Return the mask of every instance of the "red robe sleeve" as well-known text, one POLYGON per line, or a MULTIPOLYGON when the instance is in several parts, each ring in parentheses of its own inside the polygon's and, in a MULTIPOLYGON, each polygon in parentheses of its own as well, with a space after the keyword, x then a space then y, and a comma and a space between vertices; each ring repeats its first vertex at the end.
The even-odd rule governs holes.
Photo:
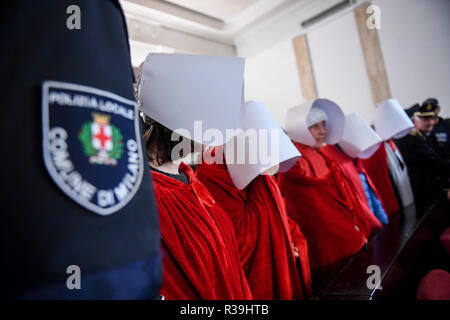
POLYGON ((352 158, 348 156, 334 145, 327 145, 320 150, 334 161, 339 167, 343 174, 344 179, 346 180, 346 184, 341 187, 346 189, 348 199, 351 201, 355 210, 354 214, 359 223, 357 223, 367 238, 369 238, 377 233, 382 227, 381 223, 371 211, 369 205, 361 180, 359 176, 359 171, 352 158))
POLYGON ((387 161, 387 156, 384 143, 382 143, 376 152, 370 158, 362 160, 363 166, 380 196, 380 199, 389 219, 399 212, 400 208, 390 179, 388 166, 387 161))
MULTIPOLYGON (((367 172, 364 167, 362 163, 362 160, 358 158, 355 162, 355 165, 359 173, 363 173, 365 175, 367 183, 374 193, 377 198, 380 199, 381 199, 381 197, 377 190, 375 185, 367 172)), ((386 212, 386 210, 384 207, 383 208, 386 212)))
MULTIPOLYGON (((294 248, 294 251, 297 256, 298 253, 298 259, 296 259, 299 265, 298 267, 300 274, 300 281, 302 285, 303 291, 307 293, 307 297, 310 298, 312 297, 312 287, 310 267, 307 242, 300 228, 296 222, 288 216, 287 217, 291 237, 294 248)), ((286 209, 284 209, 285 214, 287 215, 286 209)), ((285 208, 284 202, 283 207, 285 208)))
POLYGON ((367 240, 360 228, 353 212, 353 205, 338 186, 345 184, 344 179, 337 166, 331 159, 326 159, 330 166, 326 171, 324 167, 321 171, 328 173, 318 178, 309 175, 311 165, 305 157, 306 152, 302 152, 301 147, 295 144, 303 155, 289 171, 278 174, 279 185, 286 202, 287 213, 300 227, 308 243, 309 260, 311 267, 311 272, 313 289, 316 290, 332 279, 348 259, 360 250, 367 240))
POLYGON ((159 214, 163 256, 163 282, 161 293, 166 299, 252 299, 251 293, 240 262, 232 223, 221 207, 212 197, 205 188, 195 177, 191 168, 182 163, 179 169, 185 171, 189 179, 189 186, 183 183, 160 173, 152 172, 156 200, 159 214))
POLYGON ((258 176, 243 190, 239 190, 234 186, 225 164, 201 164, 198 168, 196 174, 229 215, 235 228, 239 252, 254 299, 301 299, 311 296, 311 285, 306 242, 299 228, 289 224, 281 194, 275 181, 272 176, 258 176), (300 253, 300 274, 296 264, 293 246, 294 244, 300 253), (289 233, 292 229, 294 233, 294 237, 289 233))

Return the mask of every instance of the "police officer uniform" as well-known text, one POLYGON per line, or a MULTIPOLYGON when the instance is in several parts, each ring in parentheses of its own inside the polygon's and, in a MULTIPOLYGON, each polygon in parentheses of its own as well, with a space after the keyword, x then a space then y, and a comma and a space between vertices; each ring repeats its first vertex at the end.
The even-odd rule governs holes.
MULTIPOLYGON (((434 142, 438 152, 443 156, 448 159, 450 159, 450 119, 444 119, 438 116, 437 121, 433 129, 432 133, 434 142)), ((423 107, 428 109, 435 110, 440 107, 438 100, 433 98, 430 98, 423 102, 423 107)))
MULTIPOLYGON (((418 111, 415 115, 420 118, 425 119, 430 119, 428 118, 436 119, 436 111, 437 105, 428 100, 427 99, 420 107, 418 111)), ((433 132, 426 132, 422 130, 421 130, 423 135, 424 135, 428 143, 436 152, 440 153, 440 149, 436 137, 433 132)), ((434 125, 433 128, 434 130, 434 125)))
MULTIPOLYGON (((414 195, 417 210, 421 214, 439 197, 441 190, 448 185, 448 179, 450 175, 450 161, 442 157, 433 147, 433 143, 419 130, 413 129, 409 134, 402 138, 394 140, 397 146, 398 146, 407 166, 414 195)), ((411 116, 416 116, 423 117, 434 116, 434 110, 428 110, 422 106, 415 105, 405 111, 411 116)))
POLYGON ((133 94, 133 78, 125 20, 118 1, 63 0, 45 1, 14 1, 1 2, 0 32, 3 45, 0 55, 2 101, 1 108, 2 163, 0 168, 2 185, 1 242, 1 255, 2 295, 11 298, 52 299, 145 299, 158 298, 162 272, 160 258, 158 217, 153 194, 152 181, 144 155, 137 109, 133 94))
POLYGON ((415 104, 409 108, 405 110, 405 111, 410 118, 414 118, 412 117, 419 111, 420 105, 421 104, 417 103, 415 104))

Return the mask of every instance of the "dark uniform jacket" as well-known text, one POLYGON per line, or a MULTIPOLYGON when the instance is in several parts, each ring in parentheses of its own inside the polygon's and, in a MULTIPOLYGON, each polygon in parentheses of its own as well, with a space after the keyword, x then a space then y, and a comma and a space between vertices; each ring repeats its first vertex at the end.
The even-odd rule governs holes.
POLYGON ((423 133, 419 131, 412 130, 408 135, 400 139, 395 140, 396 145, 398 146, 407 166, 413 191, 417 209, 421 211, 425 210, 440 194, 441 190, 448 184, 448 179, 450 175, 450 161, 444 158, 434 150, 423 133))
MULTIPOLYGON (((0 36, 1 104, 0 131, 2 139, 1 174, 1 211, 0 220, 2 285, 0 296, 13 298, 52 299, 142 299, 159 298, 162 275, 158 218, 151 178, 145 158, 139 159, 142 170, 141 183, 137 183, 134 195, 120 208, 111 214, 101 215, 76 202, 55 182, 44 162, 43 142, 47 138, 43 132, 45 127, 43 109, 49 105, 44 102, 43 83, 49 81, 62 82, 108 92, 111 99, 124 99, 133 103, 133 73, 130 58, 125 20, 118 1, 96 0, 37 0, 23 1, 3 1, 0 5, 0 36), (77 6, 81 12, 80 29, 71 29, 70 15, 77 6), (68 278, 77 275, 73 266, 79 267, 81 284, 79 288, 71 286, 77 281, 68 278)), ((56 119, 67 124, 65 128, 73 142, 69 143, 69 153, 73 163, 87 159, 77 136, 77 128, 82 128, 80 120, 83 108, 59 107, 73 113, 60 112, 56 119)), ((87 181, 95 176, 103 183, 114 179, 121 161, 128 159, 128 152, 124 151, 117 167, 111 169, 104 165, 90 166, 91 174, 83 174, 87 181), (99 174, 103 170, 109 170, 110 174, 99 174)), ((122 133, 131 132, 137 137, 136 124, 128 132, 116 119, 127 119, 112 113, 111 120, 122 133)), ((89 114, 85 120, 92 121, 89 114)), ((136 142, 131 147, 136 148, 136 142)))
POLYGON ((450 159, 450 119, 444 119, 440 117, 439 116, 439 121, 435 126, 432 132, 432 133, 435 138, 437 151, 444 157, 448 159, 450 159))

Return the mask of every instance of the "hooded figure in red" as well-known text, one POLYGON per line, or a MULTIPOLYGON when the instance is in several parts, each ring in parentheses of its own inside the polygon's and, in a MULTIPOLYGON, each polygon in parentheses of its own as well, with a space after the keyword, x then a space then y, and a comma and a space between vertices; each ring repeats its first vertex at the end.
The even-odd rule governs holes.
POLYGON ((182 161, 192 152, 191 145, 201 146, 203 141, 191 140, 193 124, 199 112, 205 117, 204 128, 218 128, 210 112, 224 121, 231 120, 228 124, 233 127, 240 126, 240 123, 233 123, 234 119, 239 119, 242 109, 243 61, 237 58, 207 57, 188 55, 170 55, 150 54, 139 69, 137 91, 137 100, 144 114, 144 121, 149 127, 145 135, 148 161, 152 169, 155 196, 159 214, 163 255, 163 282, 161 294, 166 299, 251 299, 252 297, 240 260, 232 222, 225 212, 196 177, 192 169, 182 161), (211 93, 206 99, 200 99, 196 93, 201 88, 211 93), (225 82, 222 87, 206 79, 217 78, 225 82), (181 136, 171 131, 184 127, 185 136, 181 136), (228 72, 227 77, 219 77, 225 68, 228 72), (237 89, 230 92, 224 91, 223 87, 237 89), (183 107, 185 112, 181 112, 180 99, 184 101, 183 107), (184 70, 183 77, 179 77, 179 68, 184 70), (221 103, 225 103, 229 109, 224 109, 221 103), (237 80, 238 86, 233 85, 237 80))
POLYGON ((242 269, 232 223, 222 208, 213 198, 194 174, 193 169, 182 162, 178 169, 188 178, 188 185, 164 174, 152 171, 155 193, 160 220, 162 247, 165 254, 163 258, 163 285, 160 293, 167 299, 201 299, 205 300, 216 299, 222 300, 237 299, 251 299, 252 296, 242 269))
POLYGON ((281 191, 285 198, 288 215, 299 225, 307 241, 310 260, 313 290, 317 290, 332 279, 347 261, 362 248, 367 241, 370 228, 366 228, 356 211, 355 204, 350 194, 351 190, 344 175, 336 162, 321 150, 324 143, 333 144, 337 143, 343 133, 345 118, 340 108, 334 103, 325 99, 317 99, 313 102, 292 108, 288 111, 286 126, 287 134, 291 137, 302 156, 290 170, 284 173, 279 173, 278 178, 281 191))
POLYGON ((372 157, 362 161, 365 168, 378 191, 387 214, 390 218, 397 214, 400 210, 400 205, 407 206, 411 205, 414 201, 410 184, 408 173, 404 164, 401 154, 395 155, 396 148, 392 138, 400 138, 408 134, 414 126, 414 125, 400 104, 397 99, 389 99, 378 104, 374 114, 374 126, 381 139, 387 142, 391 141, 391 146, 387 143, 383 143, 378 149, 372 157), (398 183, 397 188, 399 199, 397 199, 395 190, 396 182, 398 183), (393 160, 392 163, 387 161, 393 160), (403 165, 404 169, 400 169, 403 165))
POLYGON ((349 188, 349 197, 352 201, 353 206, 355 210, 355 213, 359 222, 359 226, 363 231, 366 237, 369 239, 377 233, 382 227, 381 223, 371 211, 369 205, 359 174, 362 173, 366 176, 367 181, 372 190, 376 191, 376 189, 362 166, 359 159, 352 159, 347 155, 336 145, 326 145, 322 150, 326 155, 334 160, 340 168, 346 181, 346 184, 349 188))
POLYGON ((389 173, 386 150, 384 144, 381 144, 375 153, 369 158, 361 161, 364 168, 374 185, 380 196, 381 201, 386 212, 390 219, 400 211, 400 207, 396 197, 389 173))
MULTIPOLYGON (((306 241, 298 225, 287 217, 284 201, 274 178, 266 173, 276 166, 286 171, 296 160, 300 155, 288 138, 275 122, 263 104, 256 102, 251 102, 246 104, 246 118, 253 123, 245 129, 271 129, 265 122, 271 122, 277 127, 280 138, 279 153, 270 155, 271 163, 266 165, 245 163, 236 164, 229 152, 229 144, 225 146, 228 163, 223 165, 222 149, 216 149, 213 155, 217 161, 212 164, 202 163, 198 168, 197 173, 198 177, 230 216, 235 229, 240 256, 248 282, 254 298, 263 300, 270 299, 310 299, 312 292, 309 266, 308 251, 306 241), (255 124, 257 118, 266 117, 255 124)), ((250 141, 249 145, 261 145, 262 137, 258 137, 259 141, 250 141)), ((237 148, 238 152, 242 149, 243 154, 251 152, 245 147, 237 148)), ((241 134, 231 142, 239 144, 239 139, 245 135, 241 134)), ((256 149, 252 151, 260 154, 256 149)))
POLYGON ((306 241, 298 225, 287 217, 282 197, 273 177, 265 175, 257 176, 244 190, 238 190, 232 182, 225 164, 214 164, 210 165, 202 164, 197 171, 198 177, 204 184, 229 215, 233 223, 236 234, 238 247, 245 274, 247 278, 253 297, 258 300, 279 299, 303 299, 310 298, 311 292, 308 252, 306 241), (296 265, 295 252, 299 254, 300 265, 298 270, 296 265))
POLYGON ((375 132, 364 120, 358 113, 352 113, 346 116, 344 131, 338 145, 328 145, 322 148, 323 152, 337 163, 342 171, 351 189, 350 194, 353 198, 354 207, 361 223, 360 226, 364 228, 366 236, 369 238, 382 228, 382 224, 377 218, 371 210, 367 196, 360 175, 364 175, 370 189, 374 192, 375 196, 379 199, 376 189, 367 173, 364 169, 359 158, 369 158, 377 149, 382 142, 381 138, 375 132))

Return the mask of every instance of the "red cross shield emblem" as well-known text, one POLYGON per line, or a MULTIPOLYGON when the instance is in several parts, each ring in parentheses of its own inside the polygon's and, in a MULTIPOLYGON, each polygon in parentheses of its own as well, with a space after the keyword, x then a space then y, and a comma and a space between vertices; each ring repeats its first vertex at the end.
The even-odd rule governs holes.
POLYGON ((75 84, 52 81, 46 81, 43 86, 42 114, 43 128, 43 148, 44 162, 48 172, 57 185, 71 198, 79 204, 92 211, 101 215, 111 214, 119 210, 131 200, 139 187, 143 176, 143 163, 144 159, 140 137, 136 102, 99 89, 75 84))

